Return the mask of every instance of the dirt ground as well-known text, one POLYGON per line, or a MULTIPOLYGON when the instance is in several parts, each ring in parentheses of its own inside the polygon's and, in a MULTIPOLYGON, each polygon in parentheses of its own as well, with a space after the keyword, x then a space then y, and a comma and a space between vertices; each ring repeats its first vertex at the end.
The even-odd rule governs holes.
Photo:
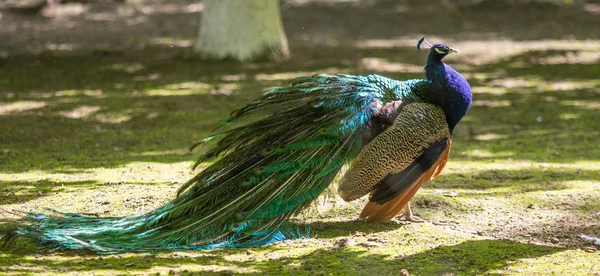
MULTIPOLYGON (((256 97, 268 87, 284 85, 289 78, 316 73, 380 74, 398 79, 421 78, 425 56, 413 49, 417 39, 426 34, 432 41, 442 41, 462 51, 446 61, 469 79, 475 97, 471 110, 456 130, 449 164, 441 176, 424 187, 412 200, 416 213, 428 222, 421 224, 391 223, 369 224, 354 221, 365 201, 349 204, 337 199, 334 189, 297 220, 312 227, 314 237, 260 248, 102 257, 65 252, 37 251, 25 241, 25 250, 0 251, 0 273, 94 274, 184 274, 188 273, 329 275, 377 273, 396 276, 402 268, 415 275, 552 274, 600 275, 600 248, 580 235, 600 237, 600 124, 597 118, 600 107, 600 4, 559 5, 534 3, 511 5, 498 1, 461 1, 453 6, 450 1, 336 0, 283 0, 282 14, 293 57, 281 63, 206 63, 188 58, 204 5, 196 1, 137 0, 122 4, 106 0, 92 3, 68 3, 34 12, 11 8, 8 1, 0 5, 0 210, 38 211, 45 207, 104 216, 119 216, 151 210, 169 200, 180 183, 194 174, 188 168, 195 156, 186 148, 211 130, 234 107, 256 97)), ((17 218, 13 213, 0 211, 0 221, 17 218)))

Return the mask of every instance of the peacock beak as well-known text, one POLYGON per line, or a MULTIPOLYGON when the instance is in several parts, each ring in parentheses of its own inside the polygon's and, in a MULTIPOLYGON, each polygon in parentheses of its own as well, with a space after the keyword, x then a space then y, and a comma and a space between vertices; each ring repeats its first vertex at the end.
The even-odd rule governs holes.
POLYGON ((449 52, 455 53, 459 53, 460 52, 456 49, 449 47, 449 52))

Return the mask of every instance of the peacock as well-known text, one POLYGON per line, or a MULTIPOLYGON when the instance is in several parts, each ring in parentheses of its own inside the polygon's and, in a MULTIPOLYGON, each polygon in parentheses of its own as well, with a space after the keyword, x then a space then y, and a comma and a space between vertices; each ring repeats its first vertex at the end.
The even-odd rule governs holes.
POLYGON ((326 189, 347 163, 348 167, 338 186, 338 192, 344 200, 351 201, 369 194, 369 200, 359 217, 368 222, 391 220, 405 208, 404 218, 413 221, 422 221, 411 213, 409 201, 419 188, 442 171, 449 156, 453 130, 470 107, 472 96, 469 84, 462 75, 441 61, 445 56, 457 51, 444 44, 431 44, 423 37, 417 43, 417 50, 430 49, 425 69, 425 78, 400 81, 377 75, 358 76, 322 74, 292 79, 288 87, 274 88, 264 93, 263 97, 233 109, 229 118, 218 125, 219 131, 192 146, 205 148, 193 168, 205 164, 205 168, 179 188, 176 198, 157 209, 147 213, 122 217, 92 217, 69 213, 27 213, 26 217, 4 228, 2 242, 6 246, 12 245, 18 236, 30 238, 46 249, 84 249, 106 254, 133 252, 150 252, 174 250, 197 250, 257 246, 287 239, 307 236, 310 230, 289 222, 290 218, 302 211, 326 189))

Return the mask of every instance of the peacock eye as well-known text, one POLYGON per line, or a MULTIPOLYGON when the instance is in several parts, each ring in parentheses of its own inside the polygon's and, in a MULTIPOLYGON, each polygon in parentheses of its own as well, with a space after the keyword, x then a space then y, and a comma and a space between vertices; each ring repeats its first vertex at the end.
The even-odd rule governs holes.
POLYGON ((440 54, 445 54, 445 51, 437 47, 433 49, 435 50, 435 51, 440 54))

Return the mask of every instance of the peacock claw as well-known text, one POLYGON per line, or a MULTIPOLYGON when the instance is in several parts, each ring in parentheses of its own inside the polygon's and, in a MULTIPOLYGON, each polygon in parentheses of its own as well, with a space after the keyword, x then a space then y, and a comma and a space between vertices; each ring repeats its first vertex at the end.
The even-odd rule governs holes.
POLYGON ((417 216, 409 214, 406 212, 403 213, 396 217, 396 220, 401 221, 405 221, 413 223, 421 223, 425 222, 424 220, 417 216))
POLYGON ((425 221, 417 216, 407 214, 403 214, 404 220, 407 221, 415 223, 421 223, 425 222, 425 221))
POLYGON ((408 202, 404 212, 400 215, 401 216, 396 217, 402 220, 407 221, 414 223, 421 223, 425 222, 425 221, 417 216, 414 216, 411 209, 410 204, 410 202, 408 202))

